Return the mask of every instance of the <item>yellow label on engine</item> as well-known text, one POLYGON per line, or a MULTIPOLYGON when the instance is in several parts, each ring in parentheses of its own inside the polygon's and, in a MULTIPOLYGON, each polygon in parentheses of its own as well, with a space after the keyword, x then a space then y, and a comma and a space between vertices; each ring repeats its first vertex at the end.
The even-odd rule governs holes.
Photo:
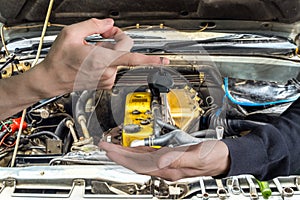
POLYGON ((124 121, 122 135, 122 146, 130 146, 131 142, 135 140, 142 140, 152 135, 153 131, 152 117, 151 110, 151 94, 147 92, 135 92, 133 93, 129 93, 126 98, 124 121))

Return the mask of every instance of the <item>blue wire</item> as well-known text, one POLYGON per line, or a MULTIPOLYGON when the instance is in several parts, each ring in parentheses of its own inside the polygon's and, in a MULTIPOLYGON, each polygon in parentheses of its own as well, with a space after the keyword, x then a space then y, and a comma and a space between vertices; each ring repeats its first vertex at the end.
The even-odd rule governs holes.
POLYGON ((287 103, 295 101, 300 96, 298 95, 293 98, 286 99, 270 102, 259 103, 251 102, 241 102, 235 99, 234 98, 230 93, 229 90, 228 81, 228 77, 225 77, 224 80, 224 86, 225 94, 229 100, 236 104, 243 106, 267 106, 282 103, 287 103))

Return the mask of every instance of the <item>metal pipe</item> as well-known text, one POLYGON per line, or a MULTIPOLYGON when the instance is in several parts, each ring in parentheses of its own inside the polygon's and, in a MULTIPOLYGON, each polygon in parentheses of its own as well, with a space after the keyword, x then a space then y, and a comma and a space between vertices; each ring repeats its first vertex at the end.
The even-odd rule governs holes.
POLYGON ((174 130, 164 135, 157 137, 143 139, 146 146, 164 146, 172 144, 173 145, 177 145, 192 144, 194 143, 195 144, 208 140, 213 140, 213 138, 198 138, 194 137, 183 131, 179 129, 175 130, 174 130))
POLYGON ((69 128, 75 144, 77 142, 79 141, 77 137, 76 133, 73 126, 74 126, 74 124, 71 120, 67 120, 66 122, 66 126, 69 128))
POLYGON ((88 129, 86 125, 86 118, 82 115, 81 114, 78 118, 78 121, 81 127, 83 134, 84 138, 88 139, 89 137, 90 139, 90 135, 88 129))

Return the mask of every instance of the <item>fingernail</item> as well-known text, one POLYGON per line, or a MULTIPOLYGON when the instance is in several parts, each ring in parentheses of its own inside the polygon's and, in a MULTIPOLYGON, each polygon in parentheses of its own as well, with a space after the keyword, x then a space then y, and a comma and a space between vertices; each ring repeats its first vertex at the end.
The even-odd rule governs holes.
POLYGON ((164 57, 160 57, 161 64, 166 65, 167 65, 171 62, 170 61, 169 59, 164 57))
POLYGON ((107 19, 103 19, 104 23, 107 25, 113 25, 114 24, 114 20, 110 18, 105 18, 107 19))

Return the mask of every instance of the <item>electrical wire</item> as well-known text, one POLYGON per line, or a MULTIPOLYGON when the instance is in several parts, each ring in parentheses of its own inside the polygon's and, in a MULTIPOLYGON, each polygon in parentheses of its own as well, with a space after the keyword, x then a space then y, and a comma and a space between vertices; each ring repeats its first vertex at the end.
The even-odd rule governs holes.
MULTIPOLYGON (((5 51, 6 56, 9 56, 10 55, 10 51, 9 53, 7 46, 5 42, 4 35, 4 30, 5 26, 4 23, 1 27, 0 31, 0 35, 2 44, 5 51)), ((9 62, 11 63, 12 69, 13 71, 13 66, 12 62, 9 61, 5 62, 8 64, 9 64, 9 62)), ((5 64, 1 67, 0 71, 2 71, 2 69, 6 67, 6 64, 5 64)), ((13 61, 13 58, 12 59, 13 61)))
POLYGON ((4 126, 5 130, 8 130, 9 132, 9 127, 7 125, 11 124, 12 122, 13 121, 9 120, 4 122, 2 120, 1 122, 0 129, 1 131, 4 126))
POLYGON ((47 13, 44 24, 42 32, 40 39, 39 46, 37 52, 36 57, 32 64, 32 67, 34 67, 38 61, 41 51, 43 43, 44 37, 45 36, 48 24, 48 23, 52 9, 52 8, 54 1, 55 0, 50 0, 48 8, 47 13))
POLYGON ((201 32, 207 29, 209 24, 207 22, 206 25, 204 27, 197 31, 197 32, 201 32))
MULTIPOLYGON (((163 25, 165 24, 155 25, 143 25, 137 24, 134 26, 130 26, 122 28, 122 31, 125 31, 135 29, 143 29, 147 30, 156 29, 156 28, 162 30, 166 29, 171 30, 175 30, 181 32, 187 32, 185 31, 181 31, 171 27, 167 26, 163 25)), ((196 32, 201 32, 207 29, 209 25, 209 23, 205 23, 207 24, 200 29, 195 31, 196 32)))
MULTIPOLYGON (((14 150, 14 148, 10 147, 6 147, 0 150, 0 159, 2 159, 4 157, 10 152, 14 150)), ((21 144, 20 147, 23 147, 25 145, 21 144)))
POLYGON ((0 141, 0 146, 2 146, 3 145, 5 140, 10 134, 9 132, 5 134, 0 141))
POLYGON ((4 35, 4 30, 5 26, 4 23, 1 27, 1 31, 0 35, 1 33, 1 38, 2 44, 4 48, 6 55, 7 57, 9 54, 9 52, 5 42, 4 35))
POLYGON ((47 125, 39 126, 35 127, 35 130, 37 130, 49 128, 55 128, 59 125, 56 124, 52 124, 54 125, 47 125))
MULTIPOLYGON (((55 0, 50 0, 48 8, 47 13, 44 24, 40 40, 39 46, 37 52, 36 57, 33 63, 32 62, 32 66, 33 68, 36 64, 39 58, 42 47, 43 42, 44 38, 47 28, 48 23, 52 9, 52 8, 54 1, 55 0)), ((11 163, 11 167, 13 167, 15 163, 17 153, 19 144, 22 131, 22 129, 24 121, 26 114, 26 109, 24 109, 22 113, 21 121, 20 123, 20 127, 17 136, 15 147, 13 154, 11 163)))
MULTIPOLYGON (((43 24, 37 24, 35 25, 31 25, 19 26, 5 27, 6 30, 11 30, 9 29, 13 30, 24 29, 37 28, 42 27, 45 25, 43 24)), ((61 24, 53 24, 49 22, 47 24, 48 27, 52 26, 53 27, 64 27, 67 25, 61 24)))

